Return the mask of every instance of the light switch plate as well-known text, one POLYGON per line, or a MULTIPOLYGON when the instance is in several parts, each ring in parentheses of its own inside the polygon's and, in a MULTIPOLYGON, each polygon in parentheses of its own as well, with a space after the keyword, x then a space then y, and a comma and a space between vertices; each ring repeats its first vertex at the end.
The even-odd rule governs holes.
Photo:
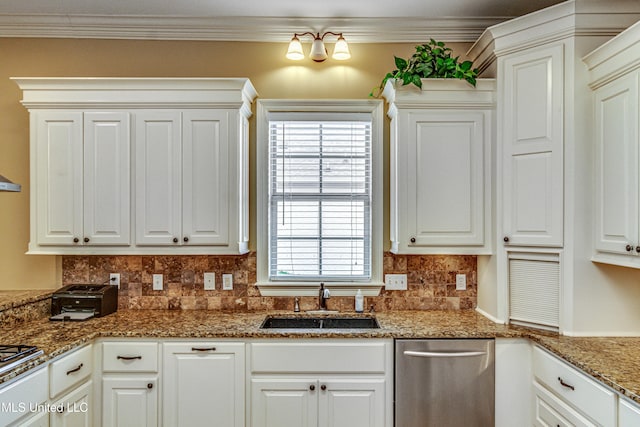
POLYGON ((225 290, 232 290, 233 288, 233 275, 231 274, 223 274, 222 277, 222 289, 225 290))
POLYGON ((204 275, 204 290, 215 290, 215 273, 209 272, 205 272, 204 275))
POLYGON ((161 274, 153 274, 153 282, 152 289, 155 290, 163 290, 163 275, 161 274))
POLYGON ((407 290, 407 274, 385 274, 385 290, 407 290))
POLYGON ((466 290, 466 274, 456 274, 456 290, 466 290))

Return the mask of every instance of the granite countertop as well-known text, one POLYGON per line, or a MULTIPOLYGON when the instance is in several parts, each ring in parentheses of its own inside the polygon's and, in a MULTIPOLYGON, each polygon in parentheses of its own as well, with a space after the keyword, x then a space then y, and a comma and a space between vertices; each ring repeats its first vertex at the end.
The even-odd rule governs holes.
POLYGON ((0 377, 0 384, 67 351, 101 337, 124 338, 199 338, 222 339, 281 338, 448 338, 529 338, 595 378, 640 404, 640 338, 568 337, 525 328, 496 324, 474 311, 400 311, 375 313, 381 327, 378 331, 373 329, 315 330, 310 329, 288 330, 263 330, 259 328, 266 315, 294 315, 290 312, 229 313, 203 310, 122 310, 110 315, 82 322, 51 322, 46 319, 29 322, 13 330, 0 331, 0 341, 34 345, 44 350, 44 355, 0 377))
POLYGON ((54 290, 49 289, 47 290, 4 290, 0 291, 0 312, 12 308, 44 300, 51 297, 54 290))

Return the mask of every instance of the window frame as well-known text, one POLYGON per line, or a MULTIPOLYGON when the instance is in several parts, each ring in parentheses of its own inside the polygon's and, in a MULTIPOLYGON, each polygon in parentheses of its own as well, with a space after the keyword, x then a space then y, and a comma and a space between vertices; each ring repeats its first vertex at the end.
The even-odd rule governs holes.
POLYGON ((371 279, 367 281, 358 280, 348 281, 340 281, 322 280, 327 288, 331 289, 333 295, 354 295, 358 288, 366 295, 378 295, 382 286, 383 239, 383 102, 379 100, 258 100, 257 105, 256 123, 257 127, 256 151, 257 251, 257 285, 264 296, 290 296, 317 295, 320 280, 275 281, 269 277, 269 153, 269 118, 274 112, 280 117, 285 113, 323 112, 328 113, 363 113, 371 116, 371 273, 371 279))

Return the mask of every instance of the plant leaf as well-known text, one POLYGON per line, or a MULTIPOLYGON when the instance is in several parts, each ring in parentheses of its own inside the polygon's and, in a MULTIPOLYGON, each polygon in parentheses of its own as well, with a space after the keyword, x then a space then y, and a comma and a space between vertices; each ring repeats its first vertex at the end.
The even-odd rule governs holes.
POLYGON ((407 61, 403 59, 396 56, 394 56, 395 60, 395 64, 399 71, 400 70, 405 70, 407 67, 407 61))

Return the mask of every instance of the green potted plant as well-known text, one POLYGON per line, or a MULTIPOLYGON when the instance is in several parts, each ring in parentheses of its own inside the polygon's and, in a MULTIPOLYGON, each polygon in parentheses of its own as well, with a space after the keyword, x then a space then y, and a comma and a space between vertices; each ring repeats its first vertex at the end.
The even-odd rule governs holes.
POLYGON ((416 51, 409 59, 405 59, 394 56, 395 60, 396 69, 386 74, 379 87, 374 88, 369 96, 379 96, 382 92, 388 79, 394 79, 400 81, 404 85, 412 84, 422 89, 422 78, 451 78, 464 79, 475 87, 478 70, 474 69, 471 61, 458 62, 459 57, 452 57, 452 49, 445 46, 445 43, 431 39, 428 43, 415 46, 416 51))

